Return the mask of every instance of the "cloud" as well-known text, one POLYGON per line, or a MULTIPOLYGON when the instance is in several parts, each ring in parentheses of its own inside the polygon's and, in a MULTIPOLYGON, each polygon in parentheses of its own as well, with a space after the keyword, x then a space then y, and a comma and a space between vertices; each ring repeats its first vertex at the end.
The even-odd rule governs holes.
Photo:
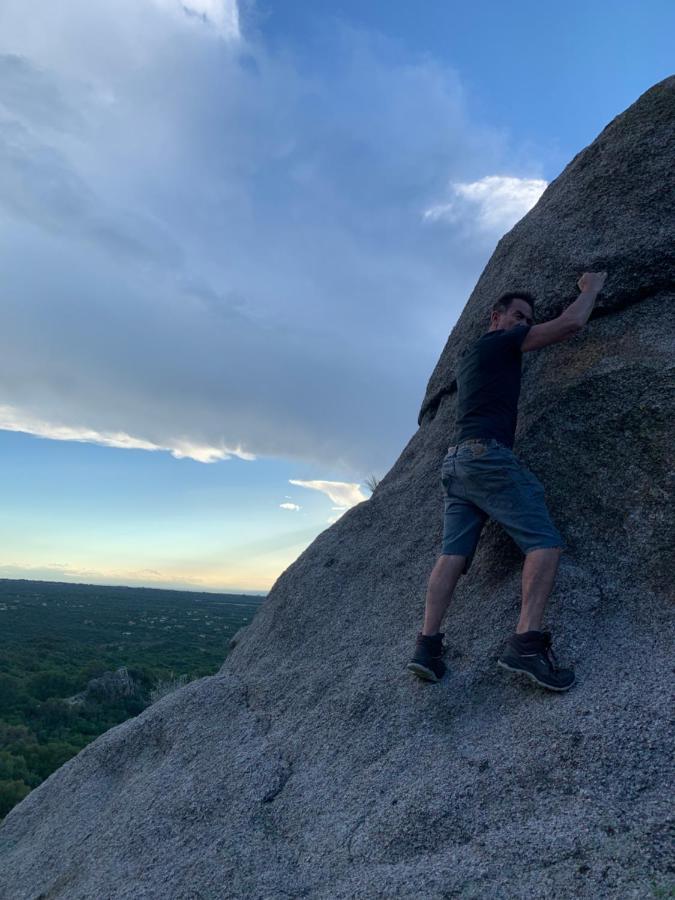
POLYGON ((166 446, 161 446, 122 432, 110 433, 97 432, 91 429, 57 425, 26 416, 9 406, 0 405, 0 429, 31 434, 40 437, 54 440, 84 442, 125 449, 137 449, 155 451, 168 451, 177 459, 189 458, 204 463, 210 463, 236 457, 246 460, 252 460, 256 458, 240 448, 213 447, 196 444, 189 440, 175 439, 166 446))
POLYGON ((326 35, 320 66, 311 66, 296 50, 242 32, 235 0, 106 0, 43 5, 35 17, 24 0, 0 3, 0 257, 4 352, 0 358, 0 403, 10 409, 13 425, 49 437, 158 449, 200 460, 279 457, 322 464, 348 481, 389 467, 412 432, 429 374, 499 231, 467 242, 460 221, 437 215, 444 227, 424 227, 419 210, 461 201, 477 222, 506 220, 522 191, 490 188, 489 197, 466 191, 488 172, 506 171, 513 152, 503 132, 473 121, 457 73, 429 58, 413 59, 369 34, 337 26, 326 35), (446 198, 448 182, 468 189, 446 198))
POLYGON ((367 498, 362 492, 359 484, 339 482, 335 481, 313 480, 308 481, 294 480, 289 480, 291 484, 325 493, 333 503, 338 504, 340 509, 345 510, 367 499, 367 498))
POLYGON ((302 508, 298 505, 290 502, 285 502, 280 504, 280 508, 285 509, 296 511, 298 511, 302 508))
POLYGON ((423 217, 427 222, 442 222, 448 224, 461 224, 468 228, 473 227, 500 235, 515 225, 537 202, 547 186, 547 182, 541 179, 489 175, 475 182, 450 184, 451 197, 448 201, 431 206, 424 212, 423 217))
POLYGON ((238 6, 235 0, 154 0, 161 6, 167 9, 180 9, 189 15, 194 16, 211 25, 226 39, 238 39, 240 35, 238 6))

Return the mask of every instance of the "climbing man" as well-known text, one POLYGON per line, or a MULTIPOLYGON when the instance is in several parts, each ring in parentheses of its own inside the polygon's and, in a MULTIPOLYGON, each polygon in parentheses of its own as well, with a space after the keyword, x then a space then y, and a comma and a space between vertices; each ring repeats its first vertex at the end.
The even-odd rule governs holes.
POLYGON ((522 606, 515 633, 510 638, 497 664, 510 671, 523 673, 541 686, 556 691, 567 691, 575 682, 574 671, 558 667, 552 651, 550 633, 541 630, 544 608, 553 584, 564 543, 548 514, 541 482, 525 468, 512 451, 516 428, 522 353, 538 350, 576 335, 587 322, 607 276, 607 272, 585 272, 578 281, 579 297, 555 319, 533 325, 535 300, 528 292, 514 291, 502 295, 492 306, 489 330, 464 350, 457 372, 457 407, 455 444, 449 447, 442 464, 441 477, 445 495, 442 551, 429 577, 423 626, 407 669, 424 680, 436 682, 445 674, 443 635, 439 629, 460 575, 468 571, 484 524, 488 516, 500 523, 525 555, 522 576, 522 606))

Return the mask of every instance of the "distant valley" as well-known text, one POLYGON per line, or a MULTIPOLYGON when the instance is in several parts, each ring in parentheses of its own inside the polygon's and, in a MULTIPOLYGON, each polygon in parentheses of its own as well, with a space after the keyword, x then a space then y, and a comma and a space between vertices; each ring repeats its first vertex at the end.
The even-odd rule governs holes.
POLYGON ((265 597, 259 596, 0 579, 0 818, 52 772, 102 732, 138 713, 161 695, 193 679, 217 672, 226 655, 231 637, 251 620, 265 597))

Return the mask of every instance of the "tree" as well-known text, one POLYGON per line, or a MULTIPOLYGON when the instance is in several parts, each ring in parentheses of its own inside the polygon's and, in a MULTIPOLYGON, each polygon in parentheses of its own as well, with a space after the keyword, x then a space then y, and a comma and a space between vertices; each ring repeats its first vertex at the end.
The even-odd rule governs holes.
POLYGON ((30 788, 21 780, 13 780, 0 782, 0 817, 3 817, 30 792, 30 788))

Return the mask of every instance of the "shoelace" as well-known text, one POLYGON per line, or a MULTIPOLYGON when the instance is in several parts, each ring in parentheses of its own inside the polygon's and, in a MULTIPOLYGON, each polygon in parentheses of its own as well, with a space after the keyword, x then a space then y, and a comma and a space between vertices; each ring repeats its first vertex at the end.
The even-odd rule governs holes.
POLYGON ((551 645, 552 638, 550 633, 546 632, 543 633, 544 643, 543 654, 547 659, 553 671, 558 671, 559 668, 557 658, 556 658, 551 645))

